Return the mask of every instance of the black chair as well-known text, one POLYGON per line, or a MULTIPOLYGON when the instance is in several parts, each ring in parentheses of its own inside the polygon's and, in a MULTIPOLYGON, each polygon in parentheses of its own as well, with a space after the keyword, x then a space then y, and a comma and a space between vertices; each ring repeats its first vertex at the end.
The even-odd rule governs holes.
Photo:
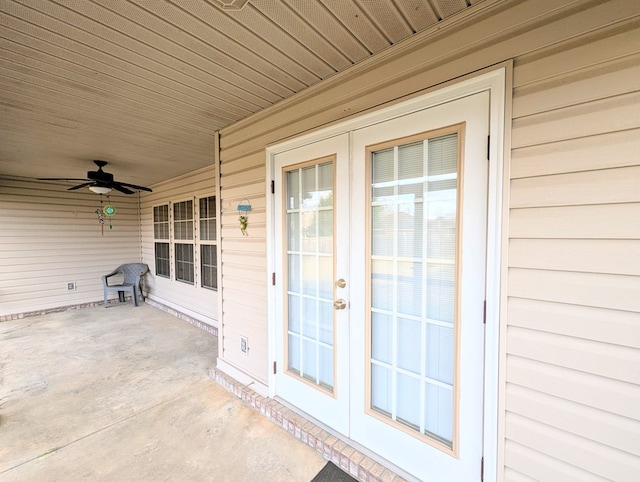
POLYGON ((104 292, 104 307, 107 308, 108 293, 113 292, 118 292, 119 302, 125 301, 125 293, 130 291, 132 301, 134 306, 138 306, 138 293, 143 302, 145 300, 142 290, 142 278, 148 271, 148 265, 141 263, 131 263, 121 265, 112 272, 106 275, 102 276, 102 280, 104 292), (108 278, 121 274, 124 280, 118 284, 109 284, 108 278))

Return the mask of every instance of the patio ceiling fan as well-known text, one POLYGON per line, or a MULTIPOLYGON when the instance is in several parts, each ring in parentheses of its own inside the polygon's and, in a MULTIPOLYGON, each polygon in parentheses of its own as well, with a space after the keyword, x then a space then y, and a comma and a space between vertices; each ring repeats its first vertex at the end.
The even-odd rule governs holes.
POLYGON ((92 161, 98 166, 98 171, 87 171, 87 178, 38 178, 38 180, 59 181, 86 181, 78 185, 68 188, 68 190, 75 190, 87 187, 92 191, 99 194, 105 194, 114 189, 125 194, 133 194, 137 190, 152 192, 152 189, 142 186, 121 182, 115 180, 113 174, 103 171, 103 167, 109 164, 105 161, 99 160, 92 161))

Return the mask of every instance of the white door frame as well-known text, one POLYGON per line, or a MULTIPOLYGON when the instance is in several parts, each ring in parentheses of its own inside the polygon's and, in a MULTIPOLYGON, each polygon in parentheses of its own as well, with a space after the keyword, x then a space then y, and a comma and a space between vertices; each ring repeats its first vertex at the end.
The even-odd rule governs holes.
MULTIPOLYGON (((484 447, 484 474, 487 481, 497 479, 498 445, 498 431, 500 343, 501 285, 503 253, 502 243, 506 230, 504 215, 504 186, 505 158, 504 154, 506 119, 506 89, 507 67, 502 67, 443 87, 403 102, 369 112, 354 118, 266 148, 266 180, 267 250, 268 299, 269 368, 276 358, 275 347, 276 323, 280 322, 276 317, 277 299, 275 287, 271 283, 271 273, 277 271, 275 264, 275 204, 271 189, 271 182, 274 178, 274 157, 278 153, 390 119, 401 116, 483 91, 490 91, 490 125, 488 205, 487 222, 486 323, 485 332, 484 411, 483 443, 484 447)), ((275 376, 270 368, 268 379, 270 397, 276 396, 275 376)))

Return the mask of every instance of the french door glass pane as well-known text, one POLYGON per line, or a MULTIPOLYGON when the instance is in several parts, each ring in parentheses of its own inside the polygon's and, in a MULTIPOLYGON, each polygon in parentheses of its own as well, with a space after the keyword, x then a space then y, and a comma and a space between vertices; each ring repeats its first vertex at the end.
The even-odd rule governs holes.
POLYGON ((334 326, 333 315, 334 244, 333 161, 288 170, 285 174, 285 198, 287 251, 286 255, 287 289, 287 350, 288 370, 323 388, 333 391, 334 378, 334 326))
POLYGON ((372 379, 376 381, 372 385, 371 402, 374 409, 388 416, 391 416, 392 406, 392 371, 387 366, 372 363, 371 370, 372 379))
POLYGON ((299 335, 301 332, 300 313, 300 297, 294 294, 290 294, 288 297, 288 328, 290 333, 299 335))
POLYGON ((371 153, 370 239, 371 307, 370 374, 371 408, 395 421, 449 445, 453 439, 454 407, 453 394, 455 349, 454 336, 456 296, 458 201, 458 135, 456 133, 385 148, 371 153))
POLYGON ((420 321, 397 317, 397 366, 411 372, 419 374, 421 365, 420 359, 421 355, 421 325, 420 321))
POLYGON ((393 320, 391 316, 378 312, 373 312, 371 321, 372 343, 371 351, 373 359, 384 363, 391 364, 393 353, 393 345, 387 341, 392 340, 393 324, 393 320))
POLYGON ((451 441, 453 428, 453 398, 451 389, 433 384, 425 383, 425 396, 426 402, 424 406, 425 414, 425 432, 433 435, 438 439, 445 441, 451 441))
POLYGON ((396 384, 396 398, 397 402, 396 407, 396 417, 398 421, 413 428, 419 429, 420 421, 420 381, 418 377, 414 377, 400 372, 396 376, 397 379, 396 384))

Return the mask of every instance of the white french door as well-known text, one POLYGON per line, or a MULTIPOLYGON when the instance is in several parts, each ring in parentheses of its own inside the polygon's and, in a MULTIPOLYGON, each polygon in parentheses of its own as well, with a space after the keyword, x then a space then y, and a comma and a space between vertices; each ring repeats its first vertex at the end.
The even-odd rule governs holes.
POLYGON ((349 419, 349 335, 348 304, 349 282, 349 184, 348 135, 344 134, 292 150, 279 153, 275 156, 275 179, 276 183, 275 210, 276 253, 275 262, 281 282, 277 283, 277 323, 276 334, 277 394, 299 408, 343 434, 348 435, 349 419))
POLYGON ((363 229, 352 231, 352 270, 366 281, 351 287, 351 320, 364 320, 351 325, 351 377, 362 382, 351 394, 350 437, 421 479, 439 481, 479 480, 483 437, 483 390, 484 324, 488 165, 487 154, 489 93, 483 92, 355 131, 353 135, 353 208, 365 220, 363 229))
POLYGON ((332 136, 275 152, 272 158, 275 178, 273 256, 278 280, 274 289, 274 353, 277 364, 274 394, 419 478, 438 481, 479 480, 483 441, 484 309, 486 269, 489 103, 488 90, 389 119, 379 119, 332 136))

